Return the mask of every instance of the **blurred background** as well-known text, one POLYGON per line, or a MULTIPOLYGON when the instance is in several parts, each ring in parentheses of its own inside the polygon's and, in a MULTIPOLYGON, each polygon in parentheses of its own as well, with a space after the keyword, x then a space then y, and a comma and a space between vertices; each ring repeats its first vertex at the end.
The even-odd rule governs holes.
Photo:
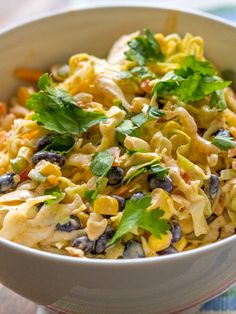
MULTIPOLYGON (((133 3, 148 4, 157 3, 174 6, 179 8, 183 7, 205 11, 230 20, 236 23, 236 0, 165 0, 161 1, 155 0, 77 0, 24 0, 8 0, 6 1, 0 0, 0 31, 4 28, 24 21, 25 20, 51 13, 55 11, 66 9, 72 9, 78 7, 84 7, 94 5, 127 3, 125 4, 133 3)), ((0 285, 0 314, 36 314, 36 305, 10 291, 2 286, 0 285)), ((232 289, 222 296, 207 304, 201 310, 200 314, 205 314, 224 313, 231 314, 236 313, 236 288, 232 289)))
MULTIPOLYGON (((78 6, 84 6, 109 3, 118 4, 123 0, 42 0, 38 1, 26 0, 10 0, 6 1, 0 0, 0 28, 19 22, 25 19, 42 15, 42 14, 66 8, 72 8, 78 6)), ((159 3, 164 4, 173 5, 177 7, 186 7, 203 10, 226 18, 232 20, 236 21, 236 0, 168 0, 164 0, 160 1, 156 0, 127 0, 124 1, 126 4, 136 2, 143 4, 150 3, 159 3)))

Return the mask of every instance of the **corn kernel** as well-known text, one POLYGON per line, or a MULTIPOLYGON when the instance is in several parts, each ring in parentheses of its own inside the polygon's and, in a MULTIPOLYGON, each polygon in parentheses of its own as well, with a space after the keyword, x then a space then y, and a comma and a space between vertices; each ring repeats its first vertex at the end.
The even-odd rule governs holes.
POLYGON ((83 212, 79 212, 81 213, 77 213, 76 215, 79 219, 83 226, 84 227, 86 227, 89 216, 89 215, 83 212))
POLYGON ((179 223, 181 227, 182 233, 184 234, 188 234, 192 233, 194 229, 193 226, 193 222, 191 217, 190 217, 186 219, 184 219, 179 221, 179 223))
POLYGON ((105 215, 115 215, 118 213, 119 207, 118 201, 114 198, 113 197, 104 195, 105 196, 101 196, 95 200, 94 205, 94 212, 98 214, 105 215))
POLYGON ((59 184, 59 181, 57 177, 53 175, 49 175, 48 177, 48 181, 51 185, 56 186, 59 184))
POLYGON ((187 241, 185 237, 181 237, 181 239, 176 243, 172 245, 176 248, 176 250, 180 252, 184 250, 187 245, 187 241))
POLYGON ((47 177, 48 176, 53 175, 57 177, 63 176, 62 175, 62 174, 59 166, 58 166, 47 161, 43 160, 37 166, 38 169, 41 174, 47 177))
POLYGON ((159 239, 152 235, 149 237, 148 242, 149 247, 156 252, 157 252, 161 251, 169 247, 171 243, 172 236, 171 232, 166 233, 168 234, 163 234, 161 235, 161 239, 159 239))

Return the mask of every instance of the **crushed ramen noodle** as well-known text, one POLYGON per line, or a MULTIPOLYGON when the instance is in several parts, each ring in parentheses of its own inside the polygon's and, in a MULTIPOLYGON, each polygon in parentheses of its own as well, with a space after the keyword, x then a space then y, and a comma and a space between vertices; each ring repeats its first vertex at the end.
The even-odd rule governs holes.
POLYGON ((67 65, 53 65, 49 73, 44 74, 37 70, 17 69, 15 74, 18 79, 33 82, 31 87, 22 86, 8 104, 0 103, 0 237, 39 250, 82 258, 124 259, 150 257, 177 253, 194 249, 234 235, 236 224, 236 98, 230 84, 204 56, 203 39, 187 34, 182 38, 176 34, 164 35, 146 30, 123 36, 113 46, 107 58, 103 59, 83 53, 71 56, 67 65))

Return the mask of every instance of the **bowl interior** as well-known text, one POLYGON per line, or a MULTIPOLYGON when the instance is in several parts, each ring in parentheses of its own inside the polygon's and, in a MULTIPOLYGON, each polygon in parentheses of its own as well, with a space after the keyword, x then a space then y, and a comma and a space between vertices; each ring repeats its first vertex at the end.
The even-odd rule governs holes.
POLYGON ((205 49, 207 57, 215 63, 221 70, 228 69, 236 71, 235 54, 236 56, 236 43, 235 28, 229 25, 208 17, 171 9, 148 7, 126 7, 94 8, 64 12, 57 15, 44 18, 23 25, 17 28, 2 33, 0 37, 0 61, 1 59, 0 72, 1 87, 0 96, 1 100, 7 100, 15 90, 17 85, 23 84, 14 79, 13 75, 15 68, 22 66, 46 70, 53 64, 66 62, 71 55, 82 52, 87 52, 102 57, 106 56, 113 42, 122 35, 139 29, 148 28, 156 32, 161 32, 165 34, 176 32, 182 35, 189 32, 195 35, 199 35, 203 37, 205 41, 205 49))

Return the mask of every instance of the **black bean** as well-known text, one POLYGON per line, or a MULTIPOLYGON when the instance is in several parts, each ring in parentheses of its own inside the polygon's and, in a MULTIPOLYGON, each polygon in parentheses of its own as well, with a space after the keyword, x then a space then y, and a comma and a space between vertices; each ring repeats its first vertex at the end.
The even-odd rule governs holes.
POLYGON ((77 216, 72 215, 69 220, 69 221, 64 224, 62 224, 58 223, 56 226, 56 230, 66 232, 71 232, 75 230, 78 230, 82 228, 80 221, 77 216))
POLYGON ((148 177, 148 183, 151 190, 155 189, 156 188, 160 188, 168 192, 169 194, 173 189, 173 182, 169 176, 166 176, 163 180, 159 179, 153 174, 149 174, 148 177))
POLYGON ((141 258, 145 257, 144 252, 142 246, 139 242, 132 240, 130 240, 130 241, 126 243, 125 249, 123 254, 123 258, 126 259, 141 258))
POLYGON ((178 251, 173 247, 171 246, 166 249, 162 251, 159 251, 158 254, 161 255, 168 255, 178 253, 178 251))
POLYGON ((158 97, 157 101, 158 103, 158 107, 159 109, 163 109, 166 103, 166 99, 163 97, 158 97))
POLYGON ((114 186, 112 185, 116 185, 119 184, 122 180, 124 176, 124 172, 122 168, 120 167, 112 167, 110 171, 109 171, 107 176, 108 178, 108 184, 114 186))
POLYGON ((4 193, 16 187, 17 183, 15 179, 16 174, 14 173, 7 173, 1 176, 0 177, 0 194, 3 193, 4 193))
POLYGON ((213 222, 217 217, 217 215, 213 214, 207 219, 207 223, 209 224, 213 222))
POLYGON ((41 151, 39 152, 38 152, 32 156, 32 161, 35 165, 36 164, 42 160, 45 160, 54 163, 56 163, 61 167, 65 164, 66 158, 64 155, 58 154, 53 152, 41 151))
POLYGON ((132 201, 132 199, 135 200, 140 200, 141 199, 146 195, 142 192, 136 192, 138 193, 134 193, 130 198, 132 201))
POLYGON ((123 211, 125 207, 126 201, 124 198, 116 195, 112 195, 112 197, 116 199, 118 201, 119 207, 119 211, 123 211))
POLYGON ((217 191, 218 193, 219 186, 220 180, 219 182, 219 177, 216 175, 212 174, 209 181, 209 193, 212 200, 216 195, 217 191))
POLYGON ((174 243, 178 242, 181 238, 182 234, 182 231, 180 226, 179 223, 175 222, 173 222, 171 228, 172 238, 171 242, 174 243))
POLYGON ((112 238, 115 232, 115 230, 110 226, 108 226, 104 232, 98 239, 95 244, 94 254, 103 254, 108 246, 107 242, 112 238))
POLYGON ((219 129, 218 131, 213 134, 213 135, 220 136, 228 137, 232 137, 232 134, 228 131, 230 130, 219 129))
POLYGON ((82 250, 86 253, 91 253, 94 249, 95 242, 94 241, 90 241, 87 236, 82 236, 80 237, 79 237, 75 239, 74 240, 72 244, 73 247, 78 248, 82 250))
POLYGON ((198 128, 197 133, 198 131, 198 134, 202 137, 206 131, 206 129, 204 128, 198 128))
POLYGON ((51 134, 47 134, 47 135, 39 139, 36 145, 36 149, 37 151, 41 151, 43 149, 52 142, 53 136, 51 134))

